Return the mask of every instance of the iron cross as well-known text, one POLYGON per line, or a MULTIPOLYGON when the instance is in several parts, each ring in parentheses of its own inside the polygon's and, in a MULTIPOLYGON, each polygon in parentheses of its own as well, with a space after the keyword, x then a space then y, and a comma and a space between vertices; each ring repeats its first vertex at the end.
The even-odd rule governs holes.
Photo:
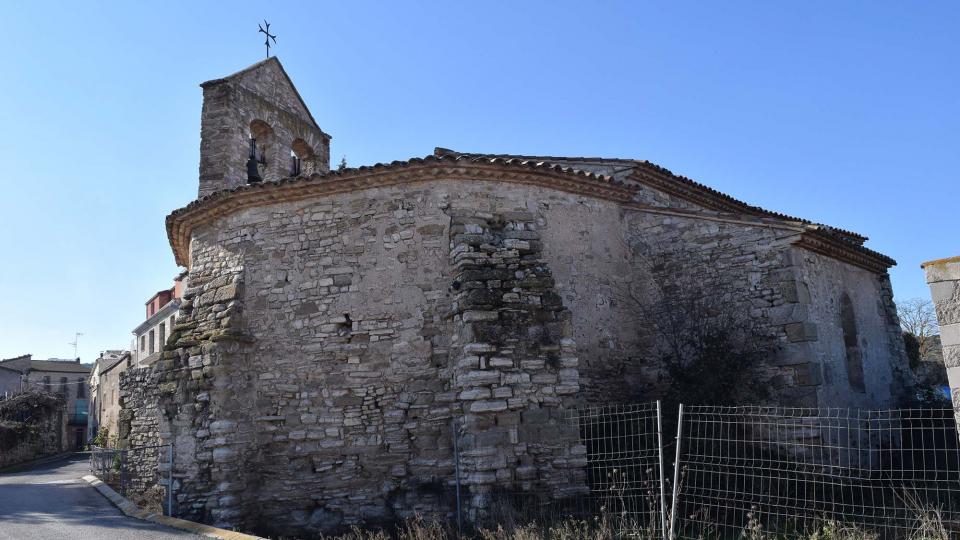
POLYGON ((269 50, 270 48, 270 41, 272 38, 275 45, 276 41, 276 36, 269 33, 269 29, 270 25, 265 19, 264 24, 259 26, 259 33, 265 33, 265 43, 267 55, 266 55, 268 59, 270 56, 269 50), (266 29, 263 27, 266 26, 266 29))

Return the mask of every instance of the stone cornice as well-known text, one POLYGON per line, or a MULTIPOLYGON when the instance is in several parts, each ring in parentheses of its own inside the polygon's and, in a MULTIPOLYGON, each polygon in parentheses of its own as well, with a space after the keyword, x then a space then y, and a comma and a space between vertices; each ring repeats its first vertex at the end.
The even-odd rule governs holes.
POLYGON ((629 202, 635 193, 635 189, 604 176, 552 166, 537 166, 493 160, 486 162, 447 159, 427 158, 331 173, 258 184, 249 184, 233 190, 218 192, 193 202, 169 215, 166 220, 168 236, 178 265, 187 266, 191 230, 197 226, 244 209, 269 204, 298 201, 320 196, 328 196, 362 190, 443 180, 489 181, 546 187, 560 191, 623 203, 629 202))
MULTIPOLYGON (((668 215, 790 230, 799 234, 797 245, 881 274, 894 263, 891 259, 804 223, 769 215, 744 214, 743 208, 723 207, 727 214, 712 214, 680 209, 654 207, 633 201, 638 188, 605 176, 548 164, 497 158, 491 159, 431 157, 374 166, 258 184, 249 184, 232 190, 218 192, 193 202, 167 216, 166 223, 168 237, 178 265, 189 266, 190 233, 197 227, 245 209, 266 205, 323 197, 369 189, 450 180, 496 182, 543 187, 612 202, 635 210, 668 215)), ((720 210, 715 204, 708 207, 720 210)))
POLYGON ((855 246, 841 239, 813 228, 802 235, 794 245, 826 256, 840 260, 879 274, 886 273, 888 268, 896 264, 895 260, 861 246, 855 246))

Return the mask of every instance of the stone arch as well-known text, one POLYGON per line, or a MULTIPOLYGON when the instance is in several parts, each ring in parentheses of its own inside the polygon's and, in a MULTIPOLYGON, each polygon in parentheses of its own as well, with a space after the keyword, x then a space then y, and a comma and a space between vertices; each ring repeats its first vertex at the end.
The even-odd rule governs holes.
POLYGON ((297 176, 301 175, 303 171, 302 167, 303 163, 313 160, 315 155, 313 149, 308 143, 298 136, 293 141, 290 146, 290 167, 289 171, 291 176, 297 176))
POLYGON ((314 150, 304 139, 297 137, 291 144, 291 150, 299 159, 303 160, 312 159, 314 156, 314 150))
POLYGON ((266 156, 268 156, 270 147, 273 142, 273 128, 266 122, 259 119, 255 119, 249 123, 249 136, 255 149, 257 160, 262 163, 266 163, 266 156))
POLYGON ((845 353, 845 361, 849 384, 854 391, 865 392, 864 371, 862 353, 860 346, 855 313, 852 302, 848 294, 844 292, 840 299, 840 324, 843 334, 845 353))

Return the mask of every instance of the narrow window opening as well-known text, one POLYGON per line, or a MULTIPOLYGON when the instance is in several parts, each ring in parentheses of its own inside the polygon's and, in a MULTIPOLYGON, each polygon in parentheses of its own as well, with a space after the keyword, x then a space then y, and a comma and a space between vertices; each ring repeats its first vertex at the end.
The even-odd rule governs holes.
POLYGON ((840 304, 840 320, 843 336, 845 350, 846 370, 851 388, 860 392, 865 392, 864 369, 863 365, 862 352, 859 345, 859 340, 855 314, 851 300, 848 294, 844 293, 841 297, 840 304))

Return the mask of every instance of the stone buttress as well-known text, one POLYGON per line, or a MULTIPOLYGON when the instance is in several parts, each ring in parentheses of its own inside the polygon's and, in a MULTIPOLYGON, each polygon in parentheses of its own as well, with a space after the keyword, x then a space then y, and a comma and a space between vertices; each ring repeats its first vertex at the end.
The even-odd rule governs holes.
POLYGON ((465 210, 452 210, 450 258, 455 270, 453 311, 456 324, 451 361, 453 382, 462 408, 458 420, 461 481, 470 494, 467 502, 469 518, 476 522, 485 519, 495 496, 536 493, 556 499, 586 492, 586 447, 580 444, 578 431, 569 414, 579 388, 578 360, 570 322, 570 311, 564 307, 547 263, 541 256, 542 246, 535 217, 529 212, 488 213, 465 210))

